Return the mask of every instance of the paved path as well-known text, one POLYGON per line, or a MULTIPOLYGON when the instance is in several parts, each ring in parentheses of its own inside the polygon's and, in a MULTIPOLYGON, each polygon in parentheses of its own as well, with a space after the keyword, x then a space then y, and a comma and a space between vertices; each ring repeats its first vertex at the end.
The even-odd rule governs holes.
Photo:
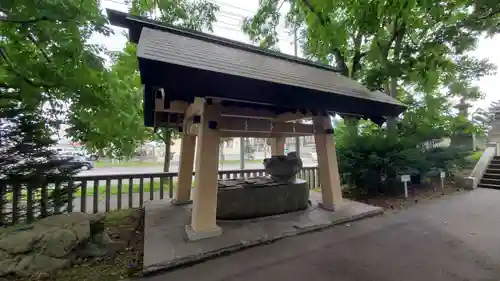
POLYGON ((149 281, 175 280, 180 281, 198 280, 203 281, 250 281, 263 280, 284 281, 299 280, 322 281, 447 281, 500 281, 500 191, 479 189, 475 191, 432 201, 396 214, 390 214, 365 220, 315 233, 284 239, 272 244, 254 248, 161 275, 145 278, 149 281))

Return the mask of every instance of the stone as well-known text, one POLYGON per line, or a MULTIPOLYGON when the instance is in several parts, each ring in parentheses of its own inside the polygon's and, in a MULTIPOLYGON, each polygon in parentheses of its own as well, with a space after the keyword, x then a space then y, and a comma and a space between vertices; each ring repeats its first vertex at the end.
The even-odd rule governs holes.
POLYGON ((247 219, 303 210, 309 208, 309 186, 305 180, 297 179, 292 182, 275 182, 270 179, 264 179, 259 181, 260 185, 252 186, 243 182, 238 186, 230 188, 223 188, 218 190, 217 199, 217 219, 224 220, 230 220, 247 219))
POLYGON ((14 269, 10 269, 17 275, 22 276, 31 276, 36 273, 41 272, 51 272, 60 269, 66 268, 71 265, 70 261, 66 259, 61 259, 55 258, 40 254, 31 254, 33 255, 28 255, 21 259, 17 264, 14 269))
POLYGON ((263 163, 266 169, 266 173, 270 175, 273 180, 283 182, 291 182, 296 178, 296 174, 299 172, 303 165, 302 160, 297 156, 295 152, 291 152, 287 155, 283 155, 273 156, 269 158, 264 159, 263 163))
POLYGON ((73 225, 72 228, 76 235, 79 242, 81 243, 86 241, 90 238, 91 234, 90 221, 86 220, 73 225))
POLYGON ((92 237, 88 243, 79 251, 82 256, 87 258, 92 257, 114 256, 117 252, 123 250, 127 247, 126 243, 122 242, 117 242, 112 240, 107 233, 103 232, 102 233, 96 234, 92 237))
POLYGON ((117 252, 126 248, 126 243, 114 242, 104 231, 103 214, 95 215, 80 213, 72 213, 67 215, 58 215, 46 218, 22 228, 18 228, 13 232, 6 232, 5 236, 0 241, 0 276, 11 274, 24 277, 39 274, 45 274, 49 272, 71 266, 75 262, 90 257, 94 258, 106 256, 114 256, 117 252))
POLYGON ((39 251, 43 254, 52 257, 59 258, 66 257, 70 252, 76 248, 79 243, 78 237, 75 232, 69 229, 63 228, 58 229, 54 228, 53 230, 45 233, 39 243, 39 251))
POLYGON ((185 230, 187 237, 189 241, 197 241, 210 238, 219 236, 223 233, 221 228, 217 226, 213 229, 207 231, 203 231, 199 232, 194 231, 190 225, 185 225, 185 230))
POLYGON ((25 231, 12 233, 0 240, 0 249, 4 250, 10 254, 15 255, 30 252, 34 246, 40 239, 42 237, 42 233, 33 229, 25 231))
POLYGON ((17 259, 13 258, 6 258, 8 259, 4 259, 0 260, 0 278, 1 276, 10 275, 8 274, 14 273, 16 265, 17 265, 18 261, 17 259))

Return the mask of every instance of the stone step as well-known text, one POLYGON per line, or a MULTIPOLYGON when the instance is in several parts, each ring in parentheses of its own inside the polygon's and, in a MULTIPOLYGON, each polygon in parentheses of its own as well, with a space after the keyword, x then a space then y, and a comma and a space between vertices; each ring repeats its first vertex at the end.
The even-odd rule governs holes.
POLYGON ((499 189, 500 189, 500 185, 491 184, 487 184, 481 183, 477 185, 479 186, 478 187, 484 188, 499 189))
POLYGON ((490 163, 490 166, 489 164, 488 169, 499 169, 500 171, 500 163, 490 163))
POLYGON ((499 185, 500 187, 500 179, 492 178, 485 178, 483 177, 480 182, 481 183, 488 184, 499 185))
POLYGON ((488 167, 485 172, 485 173, 492 174, 500 174, 500 169, 494 168, 492 168, 488 167))
POLYGON ((496 173, 486 173, 483 175, 483 179, 500 179, 500 172, 496 173))

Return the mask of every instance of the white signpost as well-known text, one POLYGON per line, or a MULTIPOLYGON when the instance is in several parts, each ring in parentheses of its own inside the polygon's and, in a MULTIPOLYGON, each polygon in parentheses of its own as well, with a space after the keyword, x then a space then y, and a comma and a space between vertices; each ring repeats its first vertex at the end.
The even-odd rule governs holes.
POLYGON ((442 189, 444 189, 444 179, 446 175, 446 173, 442 171, 440 172, 441 188, 442 189))
POLYGON ((401 175, 401 180, 404 184, 404 192, 405 198, 408 198, 408 182, 412 181, 411 180, 410 175, 401 175))

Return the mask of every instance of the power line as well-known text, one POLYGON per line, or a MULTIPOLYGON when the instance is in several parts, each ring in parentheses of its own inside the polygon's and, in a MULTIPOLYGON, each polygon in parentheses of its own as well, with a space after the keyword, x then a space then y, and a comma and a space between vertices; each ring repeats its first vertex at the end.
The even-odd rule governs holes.
MULTIPOLYGON (((212 25, 215 27, 224 29, 243 33, 242 28, 241 30, 241 25, 236 25, 232 23, 225 22, 225 21, 218 20, 212 25)), ((218 15, 227 18, 237 20, 241 23, 243 23, 243 19, 246 15, 241 15, 237 13, 233 12, 220 10, 218 15)), ((250 11, 250 10, 228 4, 212 0, 211 2, 216 5, 223 7, 224 6, 248 12, 253 14, 256 11, 250 11)), ((276 37, 281 42, 287 43, 289 44, 293 44, 293 41, 286 36, 291 34, 283 35, 281 34, 276 37)), ((125 2, 117 0, 104 0, 104 2, 110 2, 115 4, 119 4, 130 8, 130 5, 127 5, 125 2)))
POLYGON ((253 11, 236 6, 231 5, 226 3, 222 3, 216 0, 211 0, 213 1, 208 1, 213 3, 214 4, 220 6, 226 6, 235 9, 247 12, 253 14, 257 11, 253 11))

